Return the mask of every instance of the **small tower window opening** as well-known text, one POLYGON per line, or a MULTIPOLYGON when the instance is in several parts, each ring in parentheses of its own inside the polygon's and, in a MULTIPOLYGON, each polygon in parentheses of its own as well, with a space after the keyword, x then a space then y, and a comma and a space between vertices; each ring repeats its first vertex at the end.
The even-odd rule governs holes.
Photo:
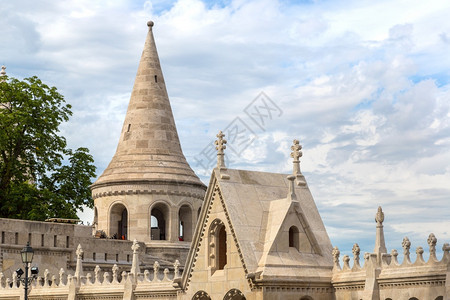
POLYGON ((107 261, 108 260, 108 256, 106 252, 104 255, 104 260, 107 261))
POLYGON ((154 75, 154 78, 156 84, 157 82, 157 75, 154 75))
POLYGON ((5 242, 5 233, 6 232, 2 231, 1 242, 3 245, 5 242))
POLYGON ((53 242, 54 247, 57 247, 57 235, 54 235, 54 240, 53 238, 54 244, 53 242))
POLYGON ((127 240, 128 234, 128 212, 125 206, 121 203, 117 203, 112 206, 110 213, 110 217, 109 234, 111 238, 118 239, 127 240))
POLYGON ((291 226, 289 229, 289 247, 293 247, 299 250, 299 231, 297 227, 295 226, 291 226))
POLYGON ((119 260, 119 254, 116 254, 116 262, 120 261, 119 260))
POLYGON ((179 211, 179 240, 182 241, 191 241, 192 239, 193 232, 192 231, 192 211, 189 205, 182 205, 179 211))
POLYGON ((66 248, 69 248, 70 244, 70 237, 68 236, 66 236, 66 248))
POLYGON ((96 254, 97 253, 93 252, 93 261, 96 261, 96 254))
POLYGON ((227 237, 226 228, 224 224, 221 220, 217 219, 212 222, 209 232, 209 265, 213 272, 217 270, 223 270, 227 263, 227 237))
POLYGON ((17 245, 18 244, 19 234, 17 231, 15 234, 15 244, 17 245))
POLYGON ((166 240, 169 238, 166 231, 166 228, 169 228, 169 208, 163 203, 156 203, 151 210, 151 230, 150 234, 151 236, 151 240, 166 240))
POLYGON ((45 237, 45 235, 43 234, 41 234, 41 246, 44 247, 45 237))
POLYGON ((28 242, 31 246, 32 242, 32 235, 30 232, 28 235, 28 242))
POLYGON ((127 131, 128 132, 130 132, 131 126, 131 124, 128 124, 127 131))

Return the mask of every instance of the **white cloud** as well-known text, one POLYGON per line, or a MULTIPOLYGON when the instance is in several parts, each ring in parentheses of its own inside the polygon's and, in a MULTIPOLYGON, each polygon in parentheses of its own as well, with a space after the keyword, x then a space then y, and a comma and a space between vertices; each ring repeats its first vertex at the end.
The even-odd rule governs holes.
POLYGON ((163 1, 65 1, 61 2, 21 0, 2 4, 0 62, 7 66, 8 74, 18 77, 37 75, 47 83, 56 86, 73 106, 74 116, 62 129, 71 147, 89 146, 101 173, 114 153, 146 33, 146 20, 155 20, 154 33, 183 148, 193 168, 207 180, 206 172, 195 161, 195 157, 214 139, 218 129, 223 129, 238 116, 243 119, 259 138, 239 157, 234 157, 232 167, 289 173, 292 166, 289 156, 292 139, 299 138, 303 146, 302 167, 334 244, 349 251, 354 242, 359 242, 363 251, 372 251, 373 239, 368 230, 375 232, 372 221, 378 205, 382 205, 386 215, 387 242, 400 244, 402 236, 414 230, 418 239, 426 240, 425 231, 433 230, 440 241, 448 238, 448 202, 450 174, 450 71, 449 49, 450 24, 447 20, 450 10, 449 1, 409 1, 407 6, 397 1, 340 1, 305 4, 277 0, 216 2, 195 0, 163 1), (263 131, 246 116, 244 109, 263 90, 282 110, 282 117, 270 119, 263 131), (416 224, 425 224, 420 230, 416 224))

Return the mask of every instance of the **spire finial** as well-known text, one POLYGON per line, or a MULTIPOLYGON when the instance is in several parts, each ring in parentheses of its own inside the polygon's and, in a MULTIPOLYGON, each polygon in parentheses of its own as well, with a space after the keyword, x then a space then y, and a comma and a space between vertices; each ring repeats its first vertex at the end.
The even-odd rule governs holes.
POLYGON ((300 163, 299 158, 302 157, 302 151, 299 151, 303 148, 302 147, 299 143, 299 140, 295 139, 293 140, 293 144, 291 147, 292 153, 291 151, 291 156, 293 159, 293 173, 294 175, 298 175, 301 174, 300 167, 300 163))
POLYGON ((154 25, 154 22, 150 20, 147 22, 147 26, 151 29, 154 25))
POLYGON ((377 254, 377 261, 381 266, 381 258, 382 254, 387 253, 387 250, 385 245, 385 241, 383 228, 384 214, 381 207, 380 205, 375 216, 375 220, 377 224, 376 227, 376 237, 374 253, 377 254))
POLYGON ((379 206, 375 217, 375 221, 377 222, 377 226, 382 226, 382 224, 384 220, 384 214, 382 210, 381 206, 379 206))
POLYGON ((223 139, 225 136, 226 135, 221 132, 223 131, 218 131, 220 132, 216 135, 218 139, 215 142, 217 153, 217 168, 221 169, 226 168, 224 158, 224 150, 226 149, 226 145, 224 145, 228 142, 224 139, 223 139))
POLYGON ((2 65, 0 73, 0 76, 5 76, 6 74, 6 66, 2 65))

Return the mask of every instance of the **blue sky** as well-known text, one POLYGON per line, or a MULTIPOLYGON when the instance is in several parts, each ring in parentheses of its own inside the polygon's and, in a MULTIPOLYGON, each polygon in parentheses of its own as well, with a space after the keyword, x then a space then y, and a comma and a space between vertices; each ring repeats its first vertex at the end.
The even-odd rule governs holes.
MULTIPOLYGON (((202 165, 202 151, 209 147, 219 129, 246 128, 249 143, 228 145, 229 167, 274 172, 291 172, 290 146, 294 138, 298 138, 303 146, 302 168, 332 241, 345 254, 350 254, 353 243, 358 242, 363 252, 373 251, 375 230, 374 216, 379 205, 385 210, 385 230, 388 249, 400 249, 404 235, 411 239, 413 252, 418 245, 427 249, 426 238, 433 231, 438 239, 438 248, 450 240, 450 57, 450 3, 446 1, 281 1, 270 0, 248 1, 209 1, 189 0, 167 1, 44 1, 2 1, 0 8, 0 64, 7 65, 7 74, 19 78, 36 75, 50 85, 56 86, 73 106, 74 116, 61 128, 71 147, 87 146, 93 154, 100 174, 114 154, 147 30, 146 21, 155 21, 154 33, 184 153, 198 175, 207 183, 210 170, 202 165), (262 91, 275 104, 273 113, 262 125, 250 117, 262 91)), ((91 220, 90 213, 82 215, 85 220, 91 220)))

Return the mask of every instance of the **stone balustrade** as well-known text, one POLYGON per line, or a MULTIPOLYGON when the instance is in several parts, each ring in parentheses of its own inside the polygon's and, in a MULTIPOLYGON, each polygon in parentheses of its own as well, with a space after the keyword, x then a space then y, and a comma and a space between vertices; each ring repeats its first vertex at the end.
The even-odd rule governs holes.
POLYGON ((403 258, 400 263, 398 258, 399 254, 395 249, 388 253, 364 253, 364 262, 361 267, 360 260, 360 250, 358 244, 353 245, 353 260, 347 255, 343 255, 341 267, 340 260, 340 250, 335 246, 332 252, 334 263, 332 274, 332 283, 336 291, 336 299, 393 299, 401 299, 401 293, 407 290, 409 294, 419 299, 437 299, 445 294, 445 285, 450 279, 450 246, 447 242, 442 247, 443 255, 440 261, 436 256, 436 248, 437 240, 432 232, 428 238, 429 251, 430 255, 426 262, 423 257, 424 249, 420 245, 416 249, 416 260, 412 262, 410 255, 411 243, 407 237, 402 240, 403 258))
MULTIPOLYGON (((93 295, 103 296, 107 294, 110 299, 132 299, 134 294, 145 288, 145 294, 154 299, 164 299, 168 296, 176 297, 179 289, 175 283, 180 276, 179 272, 180 264, 177 259, 174 264, 171 272, 168 268, 162 269, 157 261, 154 263, 152 272, 145 270, 142 274, 139 269, 139 257, 137 254, 138 242, 134 241, 132 249, 134 253, 132 267, 129 272, 123 270, 122 273, 117 265, 113 266, 111 272, 104 271, 97 265, 92 273, 88 273, 84 274, 82 261, 83 251, 81 245, 78 245, 77 252, 77 266, 74 274, 70 274, 61 268, 58 274, 52 274, 45 268, 43 274, 35 279, 31 285, 29 296, 41 299, 84 299, 84 294, 87 299, 93 295), (151 295, 153 290, 156 295, 151 295)), ((11 297, 21 297, 24 292, 24 288, 14 271, 12 278, 7 278, 0 272, 0 299, 11 299, 11 297)))

